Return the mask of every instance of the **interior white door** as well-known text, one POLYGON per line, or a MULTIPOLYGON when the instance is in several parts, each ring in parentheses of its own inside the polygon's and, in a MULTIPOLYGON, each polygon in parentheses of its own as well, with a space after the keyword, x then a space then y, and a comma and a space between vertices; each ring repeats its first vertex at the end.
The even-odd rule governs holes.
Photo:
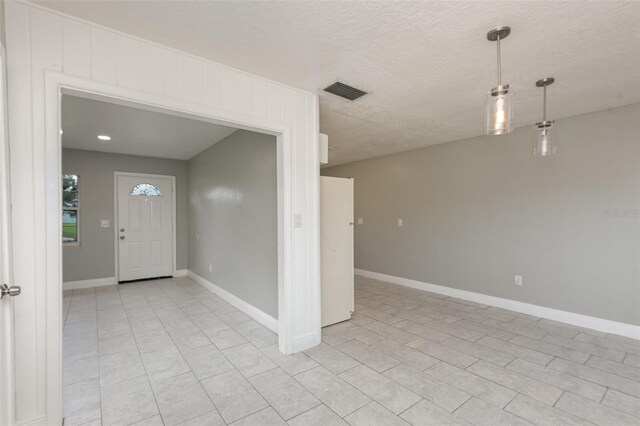
POLYGON ((173 182, 171 177, 165 177, 134 175, 117 175, 118 212, 117 219, 118 269, 118 281, 127 281, 168 276, 173 276, 173 182))
MULTIPOLYGON (((7 113, 6 106, 5 51, 0 44, 0 286, 5 285, 10 287, 13 283, 11 269, 10 197, 9 172, 9 157, 7 131, 7 113)), ((15 420, 14 378, 15 373, 14 348, 13 298, 9 293, 0 298, 0 425, 14 426, 15 420)), ((17 293, 17 287, 13 287, 11 295, 17 293)))
POLYGON ((354 189, 354 179, 327 177, 320 177, 321 231, 321 269, 322 327, 350 319, 353 311, 354 295, 353 221, 354 189))

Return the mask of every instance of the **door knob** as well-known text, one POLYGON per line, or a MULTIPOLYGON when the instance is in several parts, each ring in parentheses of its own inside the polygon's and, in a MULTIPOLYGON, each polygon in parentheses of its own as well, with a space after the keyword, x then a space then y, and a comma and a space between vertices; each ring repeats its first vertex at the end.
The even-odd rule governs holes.
POLYGON ((21 292, 21 287, 17 286, 12 286, 10 287, 5 284, 3 284, 0 288, 0 299, 4 298, 5 296, 9 296, 13 297, 19 295, 21 292))
POLYGON ((121 227, 120 232, 124 232, 125 230, 126 229, 122 228, 121 227))
POLYGON ((120 237, 121 240, 125 240, 125 236, 123 235, 121 236, 120 237))

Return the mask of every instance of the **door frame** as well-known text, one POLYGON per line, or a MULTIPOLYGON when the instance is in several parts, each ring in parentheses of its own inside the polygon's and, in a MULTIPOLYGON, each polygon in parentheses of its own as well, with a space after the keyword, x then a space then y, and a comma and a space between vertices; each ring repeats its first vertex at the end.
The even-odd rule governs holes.
POLYGON ((176 218, 177 211, 176 198, 176 177, 171 175, 150 174, 146 173, 126 172, 114 171, 114 231, 115 275, 116 282, 119 283, 119 231, 120 226, 119 221, 119 209, 118 178, 121 176, 158 178, 169 179, 171 182, 171 199, 172 221, 172 275, 175 277, 177 273, 177 242, 176 227, 177 223, 176 218))
POLYGON ((296 179, 294 166, 293 137, 292 125, 199 104, 195 104, 170 97, 140 91, 46 69, 45 74, 45 169, 35 169, 33 175, 45 182, 45 201, 46 211, 44 224, 46 252, 45 288, 52 290, 46 292, 46 384, 47 424, 57 424, 62 418, 62 275, 61 184, 62 174, 61 157, 62 151, 60 130, 61 122, 61 97, 63 93, 137 106, 190 117, 194 116, 215 123, 276 136, 277 168, 278 264, 278 327, 279 349, 283 354, 290 354, 301 345, 298 341, 294 342, 293 318, 294 314, 293 298, 294 288, 293 277, 296 267, 293 250, 294 240, 294 191, 296 179))
MULTIPOLYGON (((0 41, 0 257, 0 284, 13 285, 11 250, 11 240, 12 234, 11 230, 10 183, 10 158, 8 132, 7 87, 6 49, 0 41)), ((1 302, 4 306, 0 308, 0 424, 10 426, 15 424, 15 379, 14 324, 13 299, 9 297, 1 302)))

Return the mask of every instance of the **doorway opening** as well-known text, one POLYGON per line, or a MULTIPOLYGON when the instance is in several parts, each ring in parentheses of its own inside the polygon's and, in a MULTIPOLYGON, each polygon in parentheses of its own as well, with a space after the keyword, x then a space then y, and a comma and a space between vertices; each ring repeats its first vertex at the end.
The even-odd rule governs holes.
MULTIPOLYGON (((268 348, 277 351, 280 347, 280 290, 282 286, 282 206, 279 137, 223 124, 199 117, 83 93, 61 92, 61 158, 60 183, 61 245, 63 256, 63 415, 71 422, 100 420, 109 423, 133 423, 156 415, 163 416, 162 393, 188 379, 194 389, 199 389, 202 413, 212 411, 203 381, 219 372, 239 369, 237 351, 268 348), (110 397, 119 398, 130 389, 140 389, 148 398, 146 407, 134 410, 109 404, 110 397)), ((184 420, 195 412, 184 410, 184 420)))

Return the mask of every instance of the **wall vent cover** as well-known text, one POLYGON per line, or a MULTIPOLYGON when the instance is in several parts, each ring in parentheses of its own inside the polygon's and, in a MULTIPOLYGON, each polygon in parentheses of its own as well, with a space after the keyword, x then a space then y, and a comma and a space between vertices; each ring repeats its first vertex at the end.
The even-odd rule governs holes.
POLYGON ((338 81, 323 89, 325 91, 341 97, 352 101, 357 99, 367 94, 367 92, 361 90, 348 85, 338 81))

